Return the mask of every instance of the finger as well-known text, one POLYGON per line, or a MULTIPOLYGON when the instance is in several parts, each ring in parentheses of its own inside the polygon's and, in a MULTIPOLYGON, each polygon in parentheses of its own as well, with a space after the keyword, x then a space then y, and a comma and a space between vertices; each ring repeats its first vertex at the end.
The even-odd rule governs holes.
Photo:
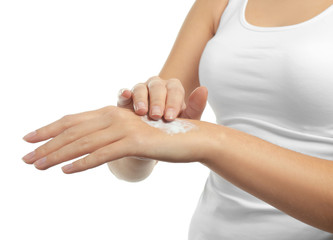
POLYGON ((179 114, 184 103, 184 99, 185 93, 184 89, 181 83, 178 79, 170 79, 166 85, 167 92, 167 96, 164 116, 165 120, 174 120, 179 114))
POLYGON ((30 164, 34 163, 38 159, 40 159, 44 157, 66 145, 94 132, 104 129, 110 125, 111 119, 102 118, 97 121, 94 119, 82 123, 66 129, 61 133, 51 140, 37 148, 33 153, 28 156, 23 157, 23 159, 26 163, 30 164))
POLYGON ((185 104, 184 100, 182 106, 181 111, 184 111, 186 108, 186 102, 185 104))
POLYGON ((126 144, 125 140, 120 140, 108 145, 101 148, 88 155, 85 157, 73 162, 73 163, 63 166, 62 169, 64 173, 72 173, 79 172, 96 167, 108 162, 127 156, 129 152, 128 144, 126 144))
POLYGON ((148 110, 148 93, 147 86, 143 83, 139 83, 134 86, 132 90, 133 102, 133 106, 136 114, 137 113, 139 115, 143 115, 147 114, 148 110))
POLYGON ((207 100, 208 94, 208 90, 204 87, 202 86, 197 88, 193 91, 189 97, 188 103, 186 109, 182 112, 181 117, 186 118, 199 120, 205 108, 207 100))
POLYGON ((23 137, 24 140, 31 143, 35 143, 38 142, 43 141, 56 136, 65 130, 71 127, 84 121, 87 121, 94 118, 100 114, 100 110, 89 111, 81 113, 75 114, 66 115, 58 120, 55 121, 32 132, 23 137))
POLYGON ((83 137, 67 145, 39 160, 34 163, 35 167, 40 170, 44 170, 48 168, 69 160, 73 159, 92 152, 96 151, 96 150, 121 139, 120 134, 113 134, 108 130, 101 130, 88 135, 83 137))
POLYGON ((149 93, 149 116, 153 119, 157 120, 161 118, 163 115, 165 107, 165 103, 166 99, 167 91, 164 80, 159 79, 161 78, 155 77, 150 80, 147 85, 149 93))
POLYGON ((129 109, 133 109, 132 98, 132 92, 130 90, 123 88, 118 93, 118 97, 117 106, 120 107, 129 109))

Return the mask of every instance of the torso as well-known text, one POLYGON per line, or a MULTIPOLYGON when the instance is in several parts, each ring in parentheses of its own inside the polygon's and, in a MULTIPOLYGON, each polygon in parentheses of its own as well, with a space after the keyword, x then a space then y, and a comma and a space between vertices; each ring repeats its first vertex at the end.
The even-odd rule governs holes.
POLYGON ((253 25, 261 27, 276 27, 292 25, 300 23, 308 20, 314 17, 322 12, 333 4, 333 0, 248 0, 245 13, 245 17, 248 22, 253 25))
MULTIPOLYGON (((255 26, 264 27, 274 27, 287 26, 297 24, 308 20, 316 16, 322 12, 333 4, 333 0, 267 0, 248 0, 245 13, 245 17, 247 22, 255 26)), ((219 16, 215 18, 215 27, 214 29, 216 33, 218 27, 221 15, 222 15, 226 5, 229 4, 223 1, 223 6, 222 11, 219 16)))

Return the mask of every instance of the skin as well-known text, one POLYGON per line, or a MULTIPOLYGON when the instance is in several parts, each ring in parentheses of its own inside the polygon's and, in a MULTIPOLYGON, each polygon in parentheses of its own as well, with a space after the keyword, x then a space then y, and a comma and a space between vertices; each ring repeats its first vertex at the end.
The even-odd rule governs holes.
POLYGON ((118 100, 118 106, 129 109, 133 109, 135 113, 142 116, 148 114, 152 119, 157 120, 163 118, 167 121, 173 121, 176 117, 194 119, 199 120, 206 105, 208 93, 207 89, 202 86, 197 88, 190 94, 187 107, 185 101, 185 91, 180 80, 175 78, 164 80, 158 76, 153 76, 146 83, 135 85, 132 91, 124 89, 120 96, 121 99, 118 100))
MULTIPOLYGON (((124 93, 124 97, 132 98, 135 111, 138 115, 144 115, 148 113, 151 118, 157 120, 163 117, 168 121, 172 121, 178 116, 189 118, 195 119, 200 119, 203 109, 199 107, 205 104, 205 93, 199 93, 203 96, 193 104, 194 108, 191 115, 185 116, 183 111, 186 107, 186 103, 189 95, 185 93, 192 93, 194 88, 199 87, 199 83, 198 76, 191 76, 193 81, 185 80, 178 80, 183 78, 169 78, 167 66, 179 61, 172 59, 172 61, 167 61, 159 76, 152 77, 144 83, 139 83, 133 87, 132 91, 124 93), (196 108, 195 105, 201 105, 196 108), (192 113, 196 116, 193 118, 192 113)), ((248 22, 256 26, 267 27, 275 27, 292 25, 300 23, 312 18, 319 14, 333 4, 333 0, 323 0, 319 1, 307 0, 283 0, 279 1, 273 0, 248 0, 245 15, 248 22)), ((206 36, 213 36, 218 28, 219 17, 215 17, 210 27, 213 31, 206 36)), ((227 1, 220 1, 222 4, 213 3, 216 9, 225 9, 227 1)), ((169 57, 172 58, 178 51, 177 41, 169 57)), ((197 72, 198 61, 193 69, 197 72)), ((187 40, 188 44, 192 44, 192 40, 187 40)), ((185 32, 183 28, 180 33, 185 32)), ((178 69, 172 71, 177 73, 178 69)), ((179 66, 184 66, 184 64, 179 64, 179 66)), ((174 75, 180 76, 179 73, 174 75)))
POLYGON ((35 135, 25 139, 32 143, 54 138, 35 150, 33 155, 24 158, 25 163, 34 164, 37 169, 44 170, 86 154, 90 154, 62 168, 63 172, 68 174, 82 171, 99 166, 105 163, 129 156, 139 156, 174 163, 189 162, 199 162, 246 191, 294 217, 306 223, 333 233, 333 176, 333 161, 313 157, 283 148, 243 132, 223 126, 196 120, 187 120, 198 127, 186 133, 170 135, 143 122, 140 117, 131 110, 112 106, 108 106, 97 110, 65 116, 54 122, 37 130, 35 135))
MULTIPOLYGON (((162 81, 167 81, 170 79, 178 79, 185 90, 185 95, 184 100, 187 114, 189 119, 199 119, 204 109, 207 97, 207 90, 203 87, 194 92, 199 86, 198 67, 200 58, 203 50, 208 40, 212 38, 217 28, 217 21, 227 4, 227 0, 196 0, 189 12, 181 28, 170 53, 162 69, 157 77, 162 81)), ((116 161, 112 161, 108 163, 110 170, 120 179, 128 181, 135 181, 145 179, 150 174, 157 162, 153 160, 149 163, 132 158, 123 158, 116 161)), ((134 94, 127 91, 123 92, 125 97, 131 95, 134 100, 134 104, 140 99, 148 103, 147 82, 141 83, 141 89, 134 94)), ((165 105, 161 99, 158 104, 162 104, 161 108, 165 105)), ((131 104, 125 107, 130 109, 134 109, 131 104)), ((136 112, 137 114, 142 115, 146 112, 136 112)))
MULTIPOLYGON (((79 157, 86 154, 90 155, 75 161, 69 165, 72 169, 68 169, 65 165, 63 168, 64 173, 73 173, 83 171, 123 157, 133 156, 137 156, 161 160, 169 162, 199 162, 205 157, 197 152, 194 155, 191 146, 200 144, 204 135, 208 143, 208 133, 217 125, 195 120, 189 120, 198 127, 186 133, 182 133, 170 135, 159 129, 152 127, 143 121, 140 116, 128 109, 111 106, 107 106, 100 109, 71 115, 67 115, 56 121, 36 130, 35 136, 23 138, 28 142, 34 143, 46 140, 52 138, 52 139, 39 147, 35 150, 33 155, 26 156, 22 159, 28 164, 34 164, 37 169, 41 170, 45 170, 56 165, 79 157), (184 150, 184 143, 187 143, 188 151, 184 150)), ((202 146, 202 154, 204 154, 205 146, 202 146)))
MULTIPOLYGON (((135 182, 142 181, 150 175, 158 161, 152 159, 144 161, 138 159, 134 157, 125 157, 114 161, 110 161, 107 163, 110 170, 118 179, 124 180, 130 182, 135 182)), ((182 111, 180 117, 184 118, 193 119, 199 120, 206 105, 208 91, 205 87, 199 87, 195 89, 189 97, 188 105, 182 111)), ((127 89, 121 89, 119 92, 117 106, 128 109, 134 111, 133 98, 133 92, 127 89)), ((135 112, 139 115, 143 115, 147 114, 147 108, 144 112, 140 109, 135 112)), ((151 79, 158 80, 164 83, 164 82, 168 82, 157 76, 150 78, 151 79)), ((177 84, 181 81, 174 81, 176 79, 172 80, 177 84)), ((181 84, 176 86, 183 88, 181 84)), ((183 100, 183 105, 185 105, 183 100)), ((168 121, 173 121, 169 119, 168 121)), ((145 100, 148 102, 148 99, 145 100)))
MULTIPOLYGON (((212 1, 197 0, 183 26, 167 61, 158 77, 156 76, 141 84, 136 85, 131 91, 124 91, 119 95, 122 99, 121 107, 108 106, 97 110, 65 116, 25 137, 26 141, 33 143, 53 138, 23 158, 26 163, 35 165, 37 169, 44 170, 88 153, 90 154, 62 168, 65 174, 83 171, 117 159, 132 156, 139 156, 169 162, 200 162, 232 183, 295 218, 320 229, 333 233, 333 162, 303 154, 281 147, 240 131, 223 126, 192 119, 187 119, 198 127, 184 134, 169 135, 142 122, 139 116, 147 113, 154 119, 164 118, 171 121, 177 116, 200 118, 208 93, 203 87, 198 88, 197 68, 200 55, 205 44, 217 26, 218 11, 225 8, 227 1, 212 1), (206 17, 192 25, 198 15, 209 10, 212 17, 206 17), (193 26, 202 31, 202 36, 194 37, 190 30, 193 26), (168 111, 171 107, 174 112, 172 119, 168 117, 168 111), (154 106, 160 107, 160 114, 153 110, 154 106), (188 51, 194 43, 196 51, 188 51), (140 101, 144 103, 143 107, 138 106, 140 101), (190 64, 179 64, 184 62, 190 64), (185 69, 189 66, 190 70, 185 69)), ((302 11, 296 11, 295 18, 287 11, 288 18, 277 18, 279 9, 282 13, 284 1, 274 1, 276 18, 271 18, 270 26, 279 26, 288 20, 293 20, 284 25, 294 24, 301 20, 300 15, 302 11)), ((314 14, 330 5, 333 1, 305 1, 295 0, 288 3, 291 9, 301 3, 307 6, 306 17, 314 14)), ((262 0, 250 0, 248 12, 258 7, 262 0)), ((258 18, 259 24, 272 15, 272 9, 258 18)), ((248 22, 253 23, 251 16, 246 14, 248 22)))
POLYGON ((292 25, 304 22, 314 17, 322 12, 326 9, 333 4, 333 0, 278 0, 280 1, 272 0, 248 0, 245 13, 245 17, 248 22, 253 25, 263 27, 276 27, 292 25))

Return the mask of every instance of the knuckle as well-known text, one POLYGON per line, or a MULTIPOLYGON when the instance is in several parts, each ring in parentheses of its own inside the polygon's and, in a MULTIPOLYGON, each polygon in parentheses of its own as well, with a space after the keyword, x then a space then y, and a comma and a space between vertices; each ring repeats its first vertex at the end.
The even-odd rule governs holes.
POLYGON ((94 154, 94 159, 98 162, 104 161, 108 158, 109 154, 107 151, 103 150, 104 151, 99 151, 94 154))
POLYGON ((75 140, 76 138, 76 134, 75 130, 72 129, 72 128, 68 128, 63 131, 63 136, 71 142, 75 140))
POLYGON ((149 81, 159 80, 163 80, 158 76, 153 76, 149 78, 146 82, 147 83, 151 82, 149 81))
POLYGON ((59 150, 52 153, 52 154, 47 157, 48 162, 50 163, 61 162, 62 156, 61 151, 59 150))
POLYGON ((170 91, 171 91, 176 94, 183 95, 185 94, 185 91, 183 87, 178 85, 172 84, 168 84, 167 86, 167 90, 170 91))
POLYGON ((179 85, 182 85, 180 80, 177 78, 170 78, 168 81, 168 82, 179 85))
POLYGON ((71 126, 73 122, 74 118, 75 117, 71 114, 70 114, 63 116, 61 119, 61 120, 63 127, 67 128, 71 126))
POLYGON ((86 168, 89 164, 89 158, 87 157, 85 157, 81 159, 76 163, 78 164, 80 168, 86 168))
POLYGON ((165 86, 164 81, 162 80, 153 80, 148 83, 148 88, 151 89, 160 88, 164 88, 165 86))
POLYGON ((102 120, 109 119, 111 119, 120 111, 118 107, 110 106, 106 107, 105 107, 103 111, 102 112, 102 113, 98 118, 102 120))
POLYGON ((152 110, 152 107, 156 106, 163 110, 165 106, 165 101, 161 98, 153 98, 152 100, 151 98, 150 105, 150 110, 152 110))
POLYGON ((147 87, 146 87, 145 83, 138 83, 135 85, 134 86, 131 91, 134 93, 132 94, 136 94, 141 91, 145 91, 147 87))
POLYGON ((181 93, 185 93, 185 90, 183 86, 179 80, 175 81, 169 81, 166 87, 167 87, 168 91, 169 90, 179 91, 181 93))
POLYGON ((116 108, 116 107, 109 105, 110 106, 106 106, 101 109, 102 111, 102 113, 110 113, 111 112, 112 113, 116 108))
POLYGON ((44 145, 39 147, 35 149, 35 152, 37 157, 41 157, 47 155, 49 151, 48 152, 48 148, 47 144, 44 145))
POLYGON ((89 149, 91 144, 91 139, 87 136, 83 136, 85 137, 82 137, 78 143, 79 147, 81 151, 84 151, 89 149))
POLYGON ((143 101, 147 100, 147 91, 148 93, 146 85, 141 84, 140 87, 135 88, 133 91, 133 98, 134 102, 137 102, 139 100, 145 100, 143 101))

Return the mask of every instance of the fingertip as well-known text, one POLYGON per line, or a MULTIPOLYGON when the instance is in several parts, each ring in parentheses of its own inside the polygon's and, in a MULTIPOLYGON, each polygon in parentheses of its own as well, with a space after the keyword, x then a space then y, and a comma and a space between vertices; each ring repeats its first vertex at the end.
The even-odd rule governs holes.
POLYGON ((132 101, 132 97, 131 99, 132 94, 130 90, 126 89, 122 89, 119 91, 117 105, 119 107, 123 107, 131 103, 132 101))
POLYGON ((136 110, 135 113, 141 116, 142 116, 146 115, 148 111, 145 109, 138 109, 140 110, 136 110))
POLYGON ((157 121, 163 118, 160 116, 150 116, 151 119, 157 121))
POLYGON ((167 109, 164 115, 164 119, 167 121, 173 121, 176 117, 177 116, 176 111, 174 108, 167 108, 167 109))
POLYGON ((157 120, 161 119, 163 116, 163 112, 160 106, 152 106, 150 110, 150 114, 149 115, 152 119, 157 120))
POLYGON ((148 111, 148 109, 145 103, 141 101, 137 102, 135 102, 134 105, 134 109, 136 114, 141 115, 146 115, 148 111))
POLYGON ((66 165, 61 168, 63 172, 63 173, 68 174, 75 172, 74 171, 72 162, 71 164, 66 165))
POLYGON ((128 89, 124 89, 121 95, 123 97, 128 99, 129 98, 132 96, 132 92, 128 89))
POLYGON ((153 120, 157 120, 156 121, 161 119, 163 116, 161 115, 156 115, 151 113, 151 112, 150 110, 149 117, 150 118, 153 120))
POLYGON ((37 131, 33 131, 27 134, 22 138, 24 141, 31 142, 34 140, 37 134, 37 131))
POLYGON ((131 103, 132 99, 130 98, 126 98, 122 96, 121 95, 118 99, 117 104, 117 106, 121 106, 119 107, 125 106, 131 103))
POLYGON ((171 122, 175 120, 176 119, 168 119, 164 117, 164 120, 167 122, 171 122))
POLYGON ((123 104, 125 102, 129 102, 130 99, 132 95, 132 92, 130 90, 123 88, 124 89, 120 89, 118 93, 118 103, 123 104))

